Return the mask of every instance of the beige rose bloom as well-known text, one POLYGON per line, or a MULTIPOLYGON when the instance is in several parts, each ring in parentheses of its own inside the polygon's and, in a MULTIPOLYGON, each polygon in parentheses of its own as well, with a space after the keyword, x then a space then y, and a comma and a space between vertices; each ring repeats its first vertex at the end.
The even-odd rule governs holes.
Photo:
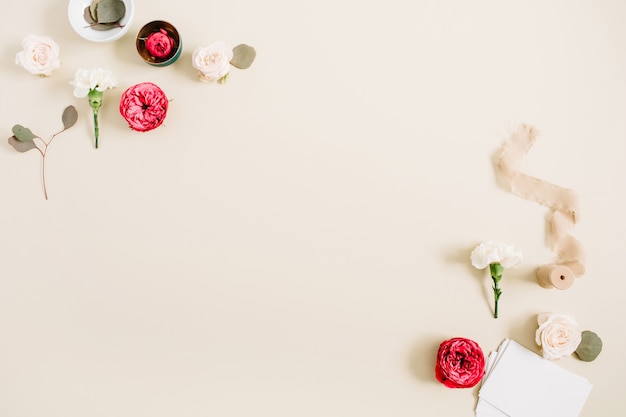
POLYGON ((20 65, 29 72, 35 75, 46 76, 50 76, 54 70, 60 67, 60 62, 59 57, 60 49, 57 43, 53 40, 46 36, 28 35, 22 42, 23 50, 17 53, 16 58, 16 64, 20 65))
POLYGON ((550 360, 557 360, 561 358, 572 354, 578 347, 582 339, 582 332, 572 316, 564 314, 543 313, 538 315, 537 321, 539 326, 536 332, 536 342, 541 348, 543 357, 550 360))
POLYGON ((218 81, 223 79, 230 72, 230 62, 233 57, 233 51, 223 41, 217 41, 208 46, 196 48, 192 55, 192 64, 194 68, 198 70, 198 74, 201 79, 205 81, 218 81))

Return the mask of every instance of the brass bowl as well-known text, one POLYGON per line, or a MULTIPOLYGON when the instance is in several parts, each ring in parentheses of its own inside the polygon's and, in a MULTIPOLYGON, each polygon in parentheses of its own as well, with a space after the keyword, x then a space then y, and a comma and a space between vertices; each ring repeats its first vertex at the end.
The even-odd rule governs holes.
POLYGON ((136 37, 136 48, 143 61, 154 66, 167 66, 175 62, 180 57, 182 50, 182 41, 176 28, 168 22, 159 20, 149 22, 140 29, 136 37), (174 45, 169 55, 162 58, 152 56, 146 48, 146 39, 153 33, 158 32, 162 29, 165 30, 170 37, 174 40, 174 45))

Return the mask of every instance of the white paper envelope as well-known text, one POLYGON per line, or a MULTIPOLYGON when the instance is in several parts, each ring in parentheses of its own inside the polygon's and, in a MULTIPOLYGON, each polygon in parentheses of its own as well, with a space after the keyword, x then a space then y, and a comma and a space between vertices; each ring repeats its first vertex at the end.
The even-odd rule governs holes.
POLYGON ((489 355, 486 374, 479 392, 479 399, 476 409, 476 417, 499 417, 503 416, 516 417, 578 417, 590 393, 592 386, 587 379, 573 373, 523 347, 514 341, 506 339, 494 357, 489 355))

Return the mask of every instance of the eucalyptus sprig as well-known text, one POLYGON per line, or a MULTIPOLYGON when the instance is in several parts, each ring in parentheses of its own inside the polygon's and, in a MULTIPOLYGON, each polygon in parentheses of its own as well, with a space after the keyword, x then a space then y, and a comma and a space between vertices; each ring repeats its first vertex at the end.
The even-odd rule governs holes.
POLYGON ((45 172, 45 165, 47 152, 50 145, 56 136, 73 126, 76 122, 78 118, 78 114, 74 106, 70 105, 64 109, 62 116, 63 129, 56 133, 47 141, 33 133, 30 129, 19 124, 14 125, 12 129, 13 136, 9 137, 8 142, 14 149, 21 153, 26 152, 32 149, 37 149, 42 156, 41 171, 44 195, 45 199, 48 200, 45 172))
POLYGON ((93 0, 89 6, 84 9, 84 18, 91 28, 98 30, 107 30, 116 27, 123 27, 120 23, 126 12, 126 8, 125 3, 121 0, 93 0))

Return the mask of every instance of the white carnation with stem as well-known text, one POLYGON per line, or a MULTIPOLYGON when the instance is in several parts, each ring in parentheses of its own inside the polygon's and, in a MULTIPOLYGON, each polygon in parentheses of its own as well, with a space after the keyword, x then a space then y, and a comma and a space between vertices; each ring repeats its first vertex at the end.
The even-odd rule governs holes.
POLYGON ((76 72, 75 77, 70 83, 74 88, 73 94, 77 98, 88 97, 90 106, 93 111, 94 125, 95 147, 98 148, 99 132, 98 115, 102 102, 103 94, 105 90, 113 88, 117 86, 117 81, 112 72, 101 68, 95 68, 87 69, 81 68, 76 72))
POLYGON ((478 269, 490 268, 490 274, 494 283, 493 287, 494 293, 494 318, 498 318, 498 312, 499 300, 502 292, 499 286, 504 268, 514 267, 520 264, 522 260, 522 252, 514 247, 503 243, 488 241, 480 244, 472 251, 470 256, 472 265, 478 269))

